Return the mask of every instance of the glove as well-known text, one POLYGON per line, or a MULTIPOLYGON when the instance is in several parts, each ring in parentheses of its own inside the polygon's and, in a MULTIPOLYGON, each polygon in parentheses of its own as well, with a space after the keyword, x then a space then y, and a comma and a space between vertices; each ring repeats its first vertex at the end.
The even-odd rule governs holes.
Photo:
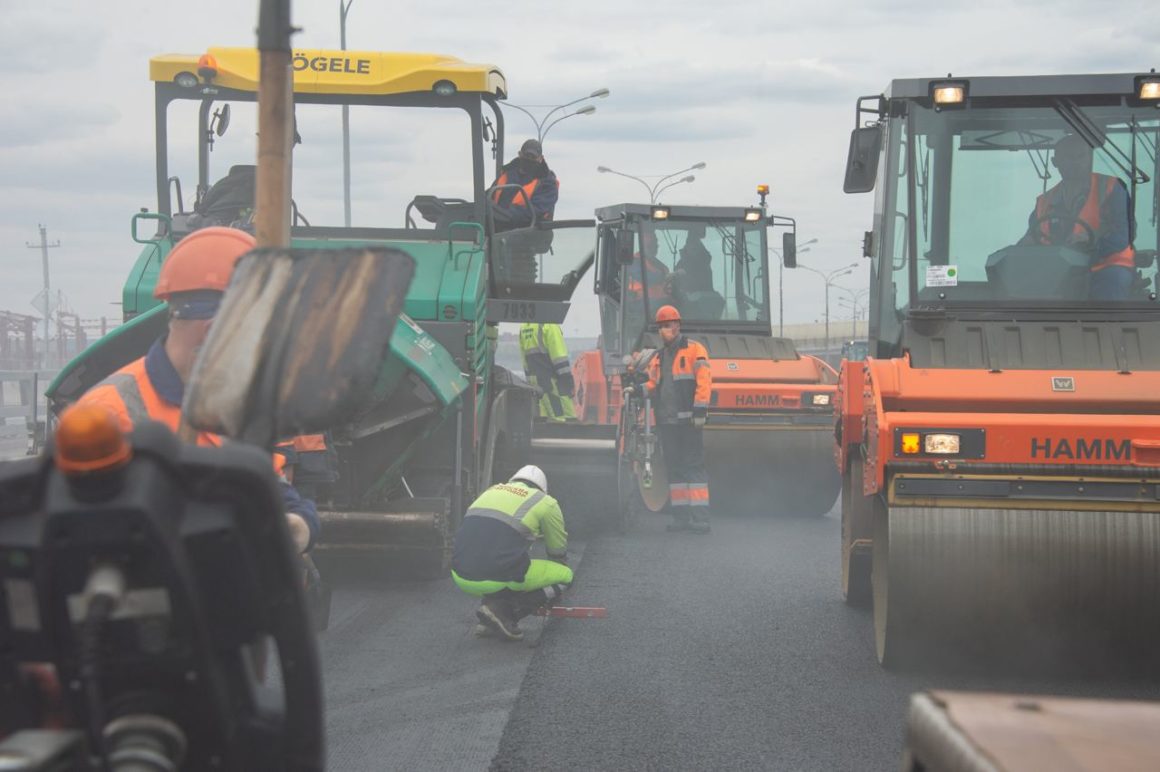
POLYGON ((698 428, 704 428, 706 421, 706 417, 702 415, 693 418, 693 424, 698 428))
POLYGON ((305 520, 301 515, 291 512, 286 513, 287 524, 296 549, 300 554, 304 552, 309 544, 310 538, 310 532, 309 527, 305 520))
POLYGON ((636 388, 632 385, 622 388, 622 397, 626 399, 633 396, 636 392, 636 388))

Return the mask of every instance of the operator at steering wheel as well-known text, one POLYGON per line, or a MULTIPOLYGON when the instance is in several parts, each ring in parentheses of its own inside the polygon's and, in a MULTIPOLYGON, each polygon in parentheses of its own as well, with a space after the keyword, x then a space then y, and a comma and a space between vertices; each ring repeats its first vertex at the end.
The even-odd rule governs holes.
POLYGON ((1089 299, 1103 301, 1126 300, 1136 275, 1133 249, 1130 243, 1129 197, 1124 183, 1116 177, 1093 173, 1093 149, 1079 135, 1066 135, 1054 147, 1053 164, 1060 172, 1061 181, 1037 198, 1035 209, 1030 215, 1028 230, 1020 244, 1067 245, 1088 253, 1092 257, 1089 299))

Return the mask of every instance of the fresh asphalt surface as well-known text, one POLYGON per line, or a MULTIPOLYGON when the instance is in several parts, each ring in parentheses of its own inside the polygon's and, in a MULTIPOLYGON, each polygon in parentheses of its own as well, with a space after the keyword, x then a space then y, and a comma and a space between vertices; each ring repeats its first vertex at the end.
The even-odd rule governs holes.
POLYGON ((890 673, 875 662, 871 613, 846 607, 838 590, 839 523, 835 512, 818 519, 716 519, 711 537, 666 533, 660 516, 645 517, 627 536, 600 533, 586 542, 569 603, 608 607, 608 619, 525 620, 530 642, 514 644, 471 638, 474 603, 447 580, 342 587, 336 592, 332 629, 322 635, 322 649, 328 701, 329 767, 338 770, 544 770, 706 770, 710 769, 897 770, 909 694, 929 687, 1160 699, 1160 684, 1129 678, 1020 677, 1017 670, 970 675, 960 672, 890 673))

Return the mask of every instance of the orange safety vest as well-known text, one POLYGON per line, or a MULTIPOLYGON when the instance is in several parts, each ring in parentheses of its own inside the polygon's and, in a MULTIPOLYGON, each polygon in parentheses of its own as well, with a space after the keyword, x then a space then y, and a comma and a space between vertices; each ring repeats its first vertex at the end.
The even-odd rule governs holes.
MULTIPOLYGON (((712 380, 707 351, 703 345, 696 341, 682 336, 682 340, 677 343, 678 349, 672 359, 672 371, 670 375, 680 397, 676 419, 681 423, 691 423, 695 414, 705 415, 710 403, 712 394, 712 380)), ((649 360, 647 390, 653 394, 661 382, 661 374, 660 369, 663 353, 663 347, 649 360)))
POLYGON ((635 263, 629 269, 628 291, 638 297, 644 294, 643 272, 647 270, 649 275, 648 290, 648 298, 655 301, 666 300, 670 297, 666 292, 664 284, 669 272, 665 266, 654 258, 642 258, 639 252, 633 255, 635 263))
MULTIPOLYGON (((1111 195, 1118 180, 1114 177, 1092 173, 1089 194, 1076 218, 1089 226, 1095 234, 1099 233, 1103 205, 1111 195)), ((1041 219, 1040 228, 1045 237, 1050 237, 1050 221, 1045 219, 1053 208, 1061 186, 1057 185, 1038 197, 1035 210, 1037 219, 1041 219)), ((1099 258, 1091 268, 1093 272, 1111 266, 1135 267, 1133 247, 1129 245, 1124 249, 1099 258)), ((1073 235, 1083 235, 1087 232, 1078 221, 1073 228, 1073 235)))
MULTIPOLYGON (((180 406, 171 404, 159 395, 148 375, 144 356, 117 371, 96 385, 81 397, 77 404, 92 404, 104 406, 117 418, 123 432, 130 432, 136 423, 147 420, 159 421, 177 434, 181 416, 180 406)), ((220 447, 226 441, 221 435, 199 430, 193 443, 203 447, 220 447)), ((285 464, 285 457, 273 453, 274 472, 282 474, 285 464)))
MULTIPOLYGON (((508 205, 526 207, 530 205, 534 193, 540 181, 538 177, 521 186, 523 193, 522 195, 509 189, 505 189, 495 190, 493 194, 493 200, 496 204, 500 204, 502 194, 507 193, 512 193, 512 198, 508 205)), ((508 176, 506 170, 500 174, 495 183, 496 187, 507 184, 508 176)))

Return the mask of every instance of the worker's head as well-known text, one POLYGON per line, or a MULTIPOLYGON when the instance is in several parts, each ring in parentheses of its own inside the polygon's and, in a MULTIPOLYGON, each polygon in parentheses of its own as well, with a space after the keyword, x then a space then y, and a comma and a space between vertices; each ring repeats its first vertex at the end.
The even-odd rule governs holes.
POLYGON ((706 232, 706 227, 704 223, 690 223, 687 227, 687 236, 686 243, 691 241, 704 239, 706 232))
POLYGON ((223 227, 211 227, 196 231, 179 242, 164 261, 154 291, 154 297, 167 302, 169 309, 169 329, 165 350, 178 373, 186 381, 191 370, 198 351, 208 335, 213 320, 238 259, 257 245, 254 238, 244 231, 223 227))
POLYGON ((532 465, 526 465, 520 469, 510 478, 509 482, 521 482, 534 487, 545 493, 548 491, 548 487, 546 477, 544 473, 538 466, 532 465))
POLYGON ((516 159, 518 168, 525 174, 532 174, 538 169, 543 162, 543 153, 541 143, 535 139, 528 139, 522 145, 516 159))
POLYGON ((680 334, 681 317, 677 309, 671 305, 664 305, 658 309, 655 318, 661 338, 665 344, 672 343, 680 334))
POLYGON ((1062 178, 1066 182, 1086 182, 1092 173, 1093 155, 1092 147, 1081 137, 1077 135, 1066 135, 1056 143, 1053 156, 1053 164, 1059 171, 1062 178))

